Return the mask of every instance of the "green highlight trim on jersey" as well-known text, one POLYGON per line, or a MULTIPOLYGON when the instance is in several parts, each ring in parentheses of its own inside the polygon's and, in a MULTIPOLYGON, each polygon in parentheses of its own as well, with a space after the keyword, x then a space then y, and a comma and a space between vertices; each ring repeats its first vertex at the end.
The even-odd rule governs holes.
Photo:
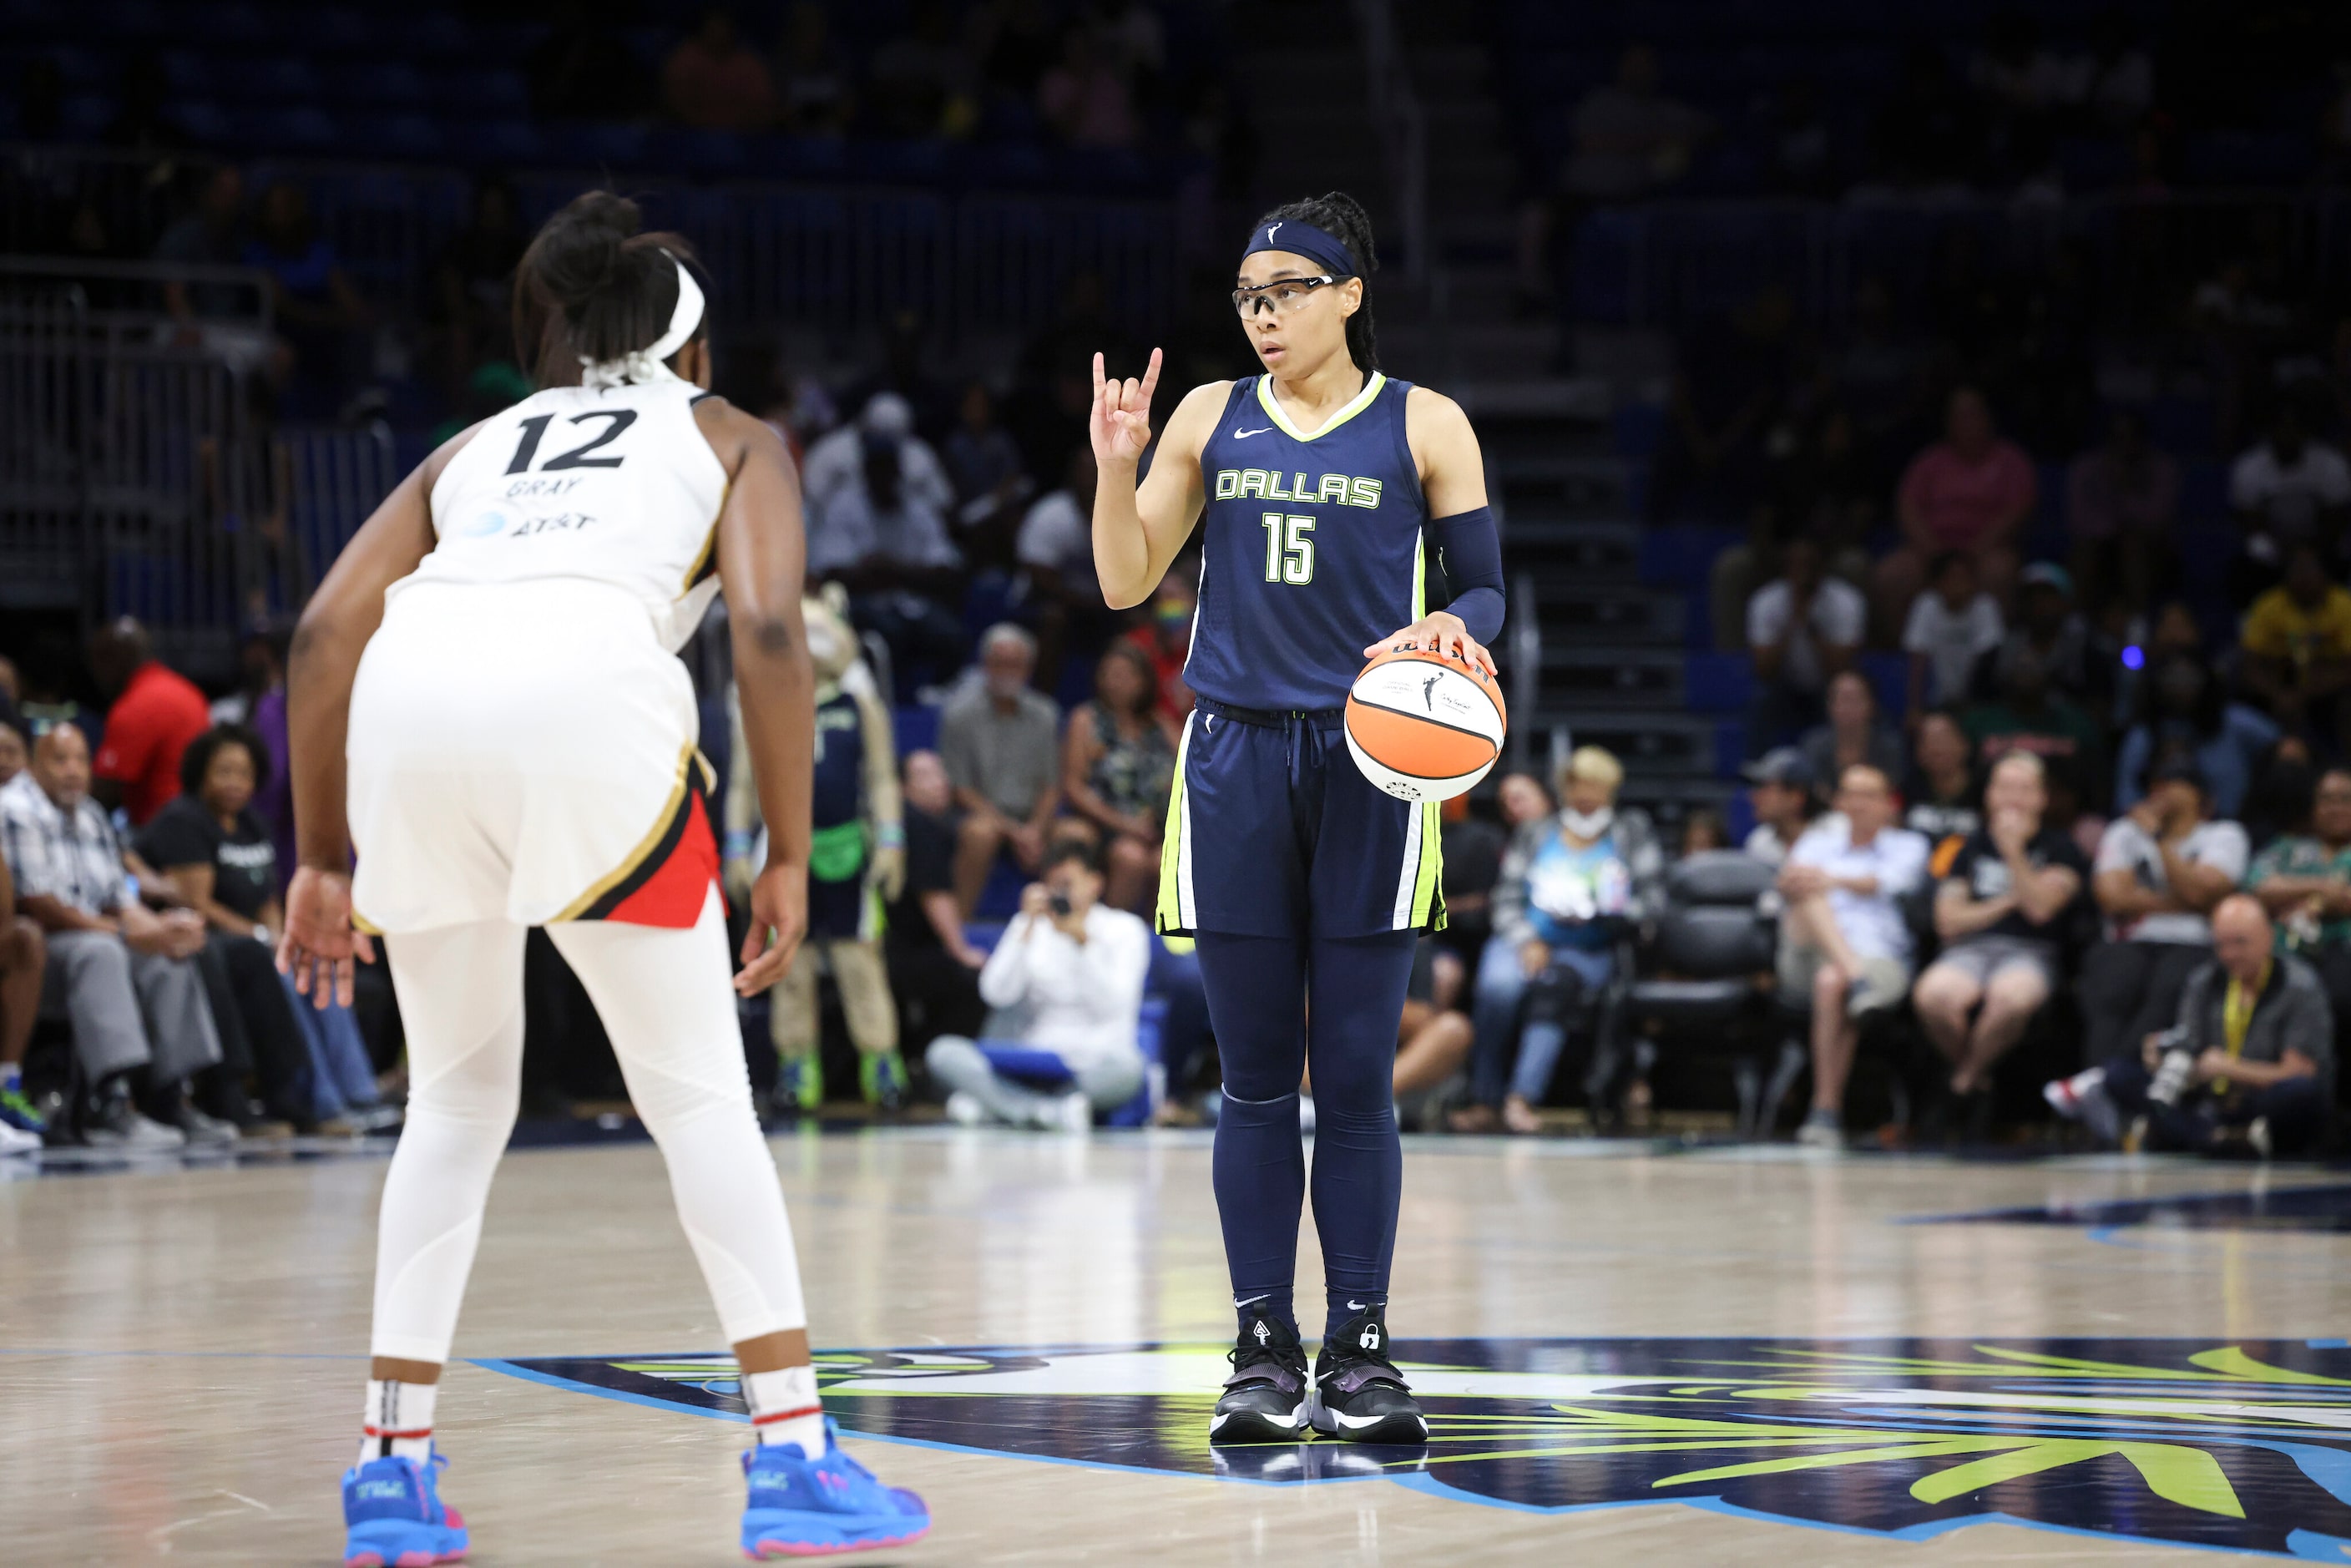
POLYGON ((1358 395, 1318 430, 1311 434, 1301 432, 1280 407, 1271 390, 1271 376, 1263 374, 1258 378, 1257 397, 1265 412, 1286 434, 1301 443, 1310 443, 1340 427, 1371 405, 1385 383, 1384 373, 1374 371, 1358 395))
POLYGON ((1411 620, 1416 623, 1426 616, 1426 578, 1425 554, 1425 533, 1416 537, 1414 565, 1414 583, 1411 602, 1411 620))
POLYGON ((1163 936, 1185 931, 1181 908, 1180 885, 1182 841, 1186 799, 1186 767, 1192 726, 1187 717, 1179 744, 1163 838, 1162 863, 1154 921, 1155 931, 1163 936))
POLYGON ((1411 928, 1428 933, 1446 929, 1448 918, 1441 893, 1441 871, 1442 862, 1440 803, 1432 801, 1421 803, 1421 850, 1415 889, 1411 928))

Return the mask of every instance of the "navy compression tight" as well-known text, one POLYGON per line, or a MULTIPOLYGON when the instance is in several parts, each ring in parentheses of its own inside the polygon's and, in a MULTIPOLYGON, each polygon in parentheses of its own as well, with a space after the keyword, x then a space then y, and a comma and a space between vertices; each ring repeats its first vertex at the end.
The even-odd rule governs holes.
POLYGON ((1405 931, 1358 938, 1301 939, 1200 934, 1197 952, 1223 1072, 1223 1103, 1215 1135, 1213 1176, 1235 1299, 1290 1319, 1299 1228, 1307 1183, 1297 1094, 1302 1074, 1310 1066, 1318 1122, 1311 1187, 1329 1305, 1328 1333, 1363 1306, 1385 1303, 1401 1186, 1401 1155, 1391 1090, 1400 1017, 1413 967, 1416 933, 1405 931))

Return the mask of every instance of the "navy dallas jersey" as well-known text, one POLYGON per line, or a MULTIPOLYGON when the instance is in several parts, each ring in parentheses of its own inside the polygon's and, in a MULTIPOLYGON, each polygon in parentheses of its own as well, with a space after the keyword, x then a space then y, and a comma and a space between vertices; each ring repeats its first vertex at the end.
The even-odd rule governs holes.
POLYGON ((1410 805, 1377 790, 1355 767, 1340 729, 1341 713, 1368 646, 1425 614, 1424 532, 1428 510, 1405 432, 1408 384, 1373 372, 1361 393, 1312 435, 1301 434, 1278 406, 1262 375, 1237 382, 1200 456, 1207 497, 1200 594, 1185 676, 1199 701, 1184 737, 1164 849, 1156 924, 1161 932, 1348 938, 1439 927, 1445 923, 1436 805, 1410 805))
POLYGON ((1301 434, 1280 409, 1264 375, 1238 381, 1200 456, 1207 503, 1198 610, 1184 678, 1196 693, 1229 706, 1279 711, 1342 708, 1369 643, 1422 618, 1424 611, 1423 534, 1428 512, 1405 430, 1409 384, 1374 372, 1359 395, 1311 436, 1301 434))

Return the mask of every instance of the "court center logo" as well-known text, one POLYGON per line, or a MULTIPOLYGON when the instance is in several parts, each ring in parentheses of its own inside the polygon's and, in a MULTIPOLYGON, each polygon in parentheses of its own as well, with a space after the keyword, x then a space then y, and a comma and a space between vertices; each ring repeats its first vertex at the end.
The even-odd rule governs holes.
MULTIPOLYGON (((2351 1351, 2343 1341, 2076 1340, 1805 1341, 1711 1339, 1406 1340, 1392 1347, 1429 1413, 1433 1440, 1425 1451, 1316 1442, 1212 1450, 1204 1440, 1214 1396, 1228 1367, 1219 1345, 1143 1345, 833 1352, 817 1357, 826 1406, 852 1433, 1039 1459, 1280 1483, 1388 1480, 1461 1502, 1556 1512, 1673 1500, 1785 1523, 1922 1538, 1982 1521, 2336 1563, 2351 1560, 2351 1351)), ((746 1419, 732 1359, 690 1355, 480 1362, 519 1377, 622 1399, 746 1419)))

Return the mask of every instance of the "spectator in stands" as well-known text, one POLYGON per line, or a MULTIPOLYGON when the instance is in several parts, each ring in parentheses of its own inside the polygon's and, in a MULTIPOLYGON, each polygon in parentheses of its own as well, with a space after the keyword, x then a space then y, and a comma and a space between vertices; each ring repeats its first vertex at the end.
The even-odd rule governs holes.
POLYGON ((936 752, 920 749, 907 754, 903 766, 903 808, 906 845, 904 884, 885 922, 885 960, 899 1015, 902 1050, 915 1059, 931 1040, 944 1033, 977 1035, 985 1017, 976 980, 987 955, 968 941, 955 893, 954 873, 956 843, 952 785, 936 752))
POLYGON ((1592 207, 1636 201, 1682 179, 1713 126, 1705 113, 1660 91, 1661 64, 1654 48, 1636 41, 1621 51, 1612 83, 1591 89, 1575 107, 1569 126, 1571 148, 1553 176, 1553 188, 1520 208, 1519 277, 1522 297, 1536 302, 1553 295, 1545 266, 1554 234, 1572 239, 1577 222, 1592 207))
POLYGON ((2041 758, 2046 767, 2045 783, 2061 795, 2059 818, 2067 821, 2082 804, 2095 805, 2104 796, 2106 779, 2103 729, 2089 714, 2051 685, 2047 664, 2029 646, 2013 640, 1999 653, 1997 696, 1966 709, 1962 720, 1973 746, 1977 766, 1987 768, 2008 755, 2022 751, 2041 758))
POLYGON ((356 1019, 349 1006, 318 1007, 276 971, 274 937, 284 929, 276 849, 251 802, 271 770, 269 753, 255 733, 241 726, 225 725, 210 729, 189 746, 182 760, 183 790, 141 832, 136 842, 141 857, 169 877, 180 899, 205 921, 209 937, 202 961, 224 1059, 222 1071, 199 1086, 210 1110, 246 1128, 256 1123, 256 1098, 266 1116, 306 1132, 376 1107, 380 1096, 356 1019))
POLYGON ((925 0, 915 6, 910 26, 875 50, 869 65, 866 110, 877 132, 904 138, 961 137, 970 134, 977 120, 976 63, 960 45, 954 16, 940 0, 925 0))
POLYGON ((1556 810, 1556 804, 1547 786, 1532 773, 1514 772, 1504 775, 1497 785, 1497 799, 1504 828, 1513 836, 1522 827, 1548 817, 1556 810))
POLYGON ((236 1128, 204 1113, 186 1099, 187 1081, 222 1061, 220 1045, 193 958, 204 945, 204 923, 191 911, 175 909, 156 916, 129 894, 122 851, 105 813, 89 795, 89 758, 80 730, 58 724, 37 737, 29 768, 0 790, 0 838, 16 888, 18 907, 43 927, 47 950, 44 988, 65 1005, 89 1097, 77 1114, 83 1141, 100 1146, 155 1149, 234 1141, 236 1128), (142 1108, 133 1105, 131 1078, 143 1071, 142 1108))
POLYGON ((1879 721, 1876 694, 1866 676, 1852 669, 1835 674, 1828 684, 1825 706, 1828 721, 1806 733, 1800 749, 1818 790, 1842 789, 1845 770, 1857 764, 1875 768, 1889 780, 1899 777, 1905 763, 1900 736, 1879 721))
POLYGON ((2338 1029, 2351 1023, 2351 769, 2335 768, 2320 774, 2313 792, 2306 831, 2283 833, 2253 858, 2246 885, 2276 925, 2276 949, 2309 963, 2322 979, 2338 1029))
POLYGON ((1114 908, 1141 911, 1156 886, 1162 838, 1176 755, 1175 727, 1156 706, 1155 674, 1147 657, 1130 643, 1120 641, 1105 650, 1095 667, 1095 697, 1071 714, 1062 747, 1061 793, 1071 808, 1100 827, 1105 836, 1106 900, 1114 908))
POLYGON ((664 109, 680 123, 697 129, 741 133, 763 131, 776 121, 778 106, 773 80, 765 59, 741 37, 735 15, 727 6, 713 5, 703 8, 693 31, 675 46, 662 68, 660 85, 664 109))
POLYGON ((1545 1093, 1571 1025, 1583 1020, 1615 975, 1614 942, 1625 928, 1650 916, 1660 895, 1664 858, 1646 814, 1614 804, 1625 777, 1621 763, 1604 748, 1586 746, 1573 751, 1560 773, 1561 810, 1519 828, 1503 860, 1493 899, 1494 935, 1480 957, 1473 998, 1478 1045, 1472 1091, 1476 1107, 1458 1125, 1465 1131, 1490 1125, 1498 1103, 1503 1126, 1516 1134, 1541 1130, 1533 1108, 1545 1093), (1519 1047, 1517 1065, 1510 1063, 1513 1043, 1519 1047))
POLYGON ((1985 793, 1986 825, 1962 845, 1935 895, 1934 921, 1943 951, 1919 976, 1912 995, 1917 1016, 1930 1041, 1952 1067, 1949 1088, 1964 1102, 1988 1089, 1992 1066, 2022 1038, 2029 1023, 2055 990, 2068 916, 2081 894, 2089 866, 2069 837, 2046 823, 2049 795, 2045 765, 2038 756, 2022 750, 2002 758, 1990 768, 1985 793))
MULTIPOLYGON (((40 924, 18 909, 16 885, 5 855, 0 855, 0 1154, 33 1152, 39 1148, 47 1122, 23 1089, 22 1069, 38 1012, 47 958, 47 946, 40 924)), ((14 727, 0 727, 0 746, 14 745, 22 749, 22 737, 14 727)), ((0 779, 0 800, 5 800, 5 779, 0 779)))
POLYGON ((1810 1008, 1814 1092, 1812 1109, 1798 1136, 1806 1145, 1838 1147, 1843 1094, 1857 1047, 1859 1022, 1870 1014, 1899 1006, 1909 991, 1913 945, 1905 902, 1927 877, 1929 847, 1923 836, 1896 825, 1896 800, 1890 779, 1881 768, 1865 762, 1847 765, 1841 772, 1832 812, 1808 829, 1791 850, 1777 882, 1782 903, 1777 967, 1782 997, 1810 1008))
POLYGON ((2050 1082, 2043 1094, 2060 1113, 2085 1123, 2103 1142, 2151 1150, 2289 1156, 2305 1152, 2323 1136, 2331 1108, 2335 1022, 2319 977, 2302 958, 2274 950, 2272 925, 2258 898, 2241 894, 2224 899, 2212 912, 2213 955, 2187 979, 2171 1028, 2126 1042, 2117 1054, 2070 1079, 2050 1082))
POLYGON ((1728 823, 1720 812, 1710 808, 1701 807, 1689 810, 1684 819, 1677 858, 1686 858, 1693 854, 1729 850, 1731 846, 1728 823))
POLYGON ((2283 581, 2258 597, 2246 617, 2241 634, 2243 684, 2286 733, 2342 759, 2351 760, 2351 591, 2330 580, 2317 546, 2307 542, 2295 546, 2286 556, 2283 581))
POLYGON ((1154 668, 1159 710, 1179 727, 1193 711, 1194 696, 1184 676, 1197 604, 1197 558, 1178 559, 1153 596, 1150 622, 1127 632, 1126 641, 1146 655, 1154 668))
POLYGON ((2147 796, 2107 825, 2094 863, 2092 891, 2105 921, 2105 940, 2094 946, 2084 958, 2078 987, 2085 1027, 2085 1060, 2104 1061, 2170 1020, 2187 976, 2209 957, 2212 940, 2209 912, 2239 885, 2251 853, 2244 831, 2236 821, 2213 820, 2209 788, 2191 757, 2180 756, 2161 761, 2149 772, 2147 796))
POLYGON ((959 908, 967 919, 1000 852, 1008 852, 1022 869, 1035 873, 1042 868, 1046 829, 1060 805, 1059 712, 1052 699, 1030 688, 1037 652, 1032 635, 1015 624, 999 622, 982 636, 979 680, 965 684, 948 701, 942 714, 939 749, 961 812, 954 877, 959 908))
POLYGON ((809 517, 808 577, 841 581, 851 594, 851 618, 860 631, 876 631, 892 648, 897 701, 911 701, 923 674, 943 682, 962 660, 966 636, 958 609, 962 596, 961 558, 946 530, 954 493, 934 451, 914 433, 912 408, 898 393, 883 392, 871 398, 855 424, 829 434, 811 446, 803 474, 809 517))
POLYGON ((449 335, 448 380, 452 389, 463 386, 485 361, 513 361, 513 278, 529 235, 520 223, 518 200, 511 184, 501 176, 485 175, 475 184, 468 223, 444 247, 434 269, 436 302, 442 322, 449 335))
POLYGON ((198 686, 155 658, 151 638, 139 621, 123 616, 95 637, 90 651, 91 672, 112 700, 106 717, 102 745, 97 756, 93 790, 102 807, 125 810, 133 826, 142 826, 181 791, 181 756, 187 745, 210 727, 210 709, 198 686))
POLYGON ((1959 721, 1949 709, 1933 709, 1923 715, 1913 747, 1913 765, 1903 790, 1907 803, 1903 823, 1938 848, 1950 841, 1963 841, 1982 827, 1982 816, 1976 800, 1970 744, 1959 721))
POLYGON ((1066 143, 1075 147, 1117 150, 1133 147, 1140 137, 1141 128, 1126 77, 1098 45, 1092 28, 1075 23, 1062 31, 1059 62, 1040 77, 1036 95, 1037 112, 1066 143))
POLYGON ((789 11, 778 46, 778 99, 783 130, 801 136, 839 137, 845 132, 855 112, 855 97, 850 75, 830 37, 830 24, 824 6, 816 0, 799 0, 789 11))
POLYGON ((344 269, 335 244, 317 229, 303 186, 282 177, 264 190, 241 261, 269 275, 275 328, 292 351, 291 374, 314 380, 329 393, 365 377, 368 370, 365 329, 371 321, 371 310, 344 269))
MULTIPOLYGON (((163 305, 176 324, 181 343, 204 346, 242 375, 267 366, 271 382, 282 382, 291 368, 281 344, 260 325, 258 305, 251 287, 225 281, 172 280, 162 284, 163 305)), ((156 243, 154 260, 188 267, 235 267, 243 261, 246 242, 244 177, 233 163, 216 166, 205 179, 193 209, 166 228, 156 243)))
POLYGON ((2242 607, 2279 580, 2294 546, 2308 544, 2316 548, 2323 566, 2339 559, 2346 520, 2351 518, 2351 465, 2337 447, 2311 438, 2303 411, 2293 397, 2281 399, 2265 438, 2238 457, 2231 468, 2229 500, 2242 536, 2231 572, 2232 601, 2242 607))
POLYGON ((0 786, 4 786, 25 769, 29 762, 29 747, 21 721, 12 708, 4 716, 0 716, 0 786))
POLYGON ((941 444, 940 455, 956 497, 956 533, 967 556, 975 564, 1009 569, 1020 505, 1035 487, 1023 467, 1018 445, 996 418, 995 401, 985 382, 975 380, 967 385, 958 407, 958 422, 941 444))
POLYGON ((1782 575, 1757 591, 1747 605, 1747 637, 1755 669, 1755 692, 1750 711, 1749 746, 1756 755, 1791 737, 1823 716, 1822 697, 1829 678, 1850 665, 1865 632, 1867 605, 1859 591, 1841 580, 1825 576, 1819 544, 1801 536, 1782 547, 1782 575))
POLYGON ((1135 1096, 1144 1071, 1135 1034, 1152 943, 1141 918, 1101 904, 1102 875, 1086 845, 1064 841, 1048 858, 1041 881, 1024 889, 1020 908, 980 971, 979 990, 992 1009, 1026 1009, 1025 1027, 1018 1039, 979 1040, 944 1035, 931 1044, 925 1058, 933 1078, 946 1090, 949 1118, 966 1125, 989 1120, 1016 1125, 1079 1130, 1091 1126, 1095 1113, 1115 1109, 1135 1096))
POLYGON ((2065 522, 2071 542, 2070 559, 2085 603, 2101 608, 2116 596, 2132 613, 2147 612, 2177 574, 2178 465, 2169 455, 2147 442, 2143 416, 2136 410, 2121 407, 2110 416, 2106 441, 2075 458, 2069 468, 2065 522))
POLYGON ((2128 810, 2141 800, 2141 785, 2156 758, 2168 755, 2191 755, 2210 792, 2214 812, 2224 819, 2240 820, 2254 780, 2283 736, 2277 725, 2254 708, 2227 699, 2220 682, 2201 658, 2186 653, 2169 654, 2140 679, 2134 693, 2136 714, 2117 749, 2114 801, 2116 810, 2128 810))
POLYGON ((1999 435, 1989 406, 1979 389, 1962 384, 1948 397, 1943 437, 1917 455, 1902 476, 1896 505, 1903 545, 1878 563, 1874 582, 1884 625, 1904 626, 1909 606, 1926 583, 1929 564, 1945 550, 1959 550, 1973 559, 1980 584, 2003 601, 2015 586, 2022 529, 2037 504, 2037 481, 2032 461, 2021 447, 1999 435))
POLYGON ((1742 768, 1755 824, 1741 844, 1741 852, 1775 868, 1784 863, 1787 853, 1805 829, 1811 811, 1813 776, 1800 749, 1780 746, 1742 768))
POLYGON ((1997 600, 1979 587, 1975 558, 1957 549, 1941 552, 1932 563, 1927 589, 1912 601, 1901 643, 1908 657, 1907 710, 1915 724, 1932 704, 1956 704, 1968 700, 1977 662, 2001 644, 2006 633, 2005 621, 1997 600))
POLYGON ((1400 1126, 1421 1131, 1439 1130, 1435 1113, 1447 1085, 1454 1082, 1471 1054, 1475 1035, 1471 1019, 1453 1005, 1454 998, 1446 994, 1447 983, 1458 992, 1458 974, 1440 979, 1440 970, 1458 965, 1433 937, 1422 937, 1400 1019, 1392 1090, 1400 1126))
POLYGON ((1499 877, 1501 859, 1508 847, 1510 833, 1503 826, 1476 813, 1467 794, 1448 800, 1441 810, 1441 887, 1447 915, 1446 928, 1433 938, 1453 965, 1464 970, 1476 965, 1491 933, 1492 894, 1499 877))
POLYGON ((2119 651, 2106 648, 2076 607, 2072 574, 2053 563, 2037 562, 2023 569, 2019 580, 2017 613, 1996 650, 1980 657, 1969 695, 1979 700, 1998 694, 2001 654, 2010 647, 2028 650, 2037 656, 2051 685, 2089 713, 2103 717, 2112 710, 2115 667, 2119 651))
POLYGON ((1067 455, 1061 485, 1029 507, 1019 531, 1015 552, 1026 577, 1040 646, 1040 684, 1057 689, 1065 653, 1089 654, 1117 626, 1117 617, 1105 605, 1094 574, 1091 520, 1097 472, 1091 448, 1080 446, 1067 455))

